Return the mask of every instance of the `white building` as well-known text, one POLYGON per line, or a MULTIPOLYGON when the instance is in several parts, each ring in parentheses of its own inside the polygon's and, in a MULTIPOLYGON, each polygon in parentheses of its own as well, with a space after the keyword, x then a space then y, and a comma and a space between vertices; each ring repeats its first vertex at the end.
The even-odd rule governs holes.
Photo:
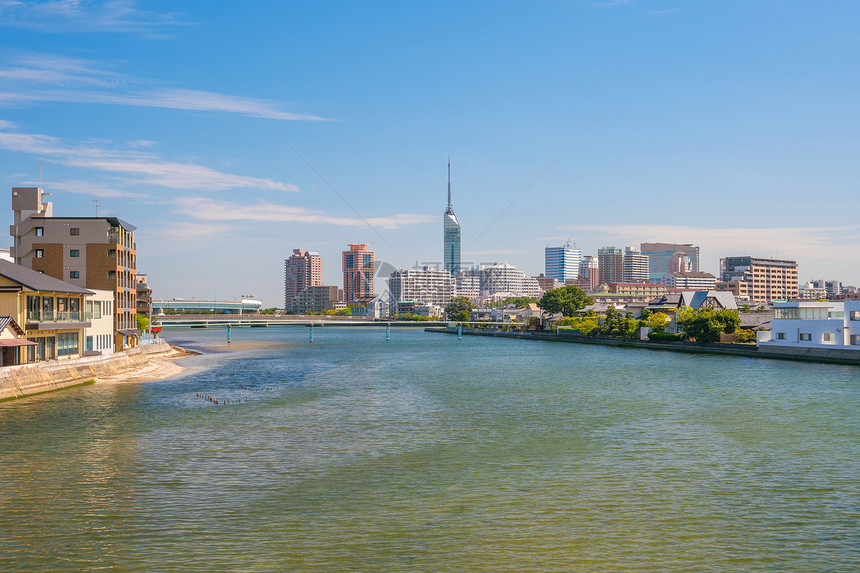
POLYGON ((105 290, 87 289, 94 293, 87 299, 86 306, 87 316, 91 317, 91 327, 85 329, 85 355, 110 354, 114 353, 114 342, 113 338, 114 330, 114 291, 105 290))
POLYGON ((774 302, 774 317, 771 321, 771 332, 759 331, 757 342, 759 346, 766 347, 770 346, 826 348, 843 348, 860 350, 860 301, 830 302, 798 301, 794 302, 774 302))
POLYGON ((579 265, 581 261, 582 251, 571 245, 569 239, 566 244, 559 247, 553 247, 547 246, 545 249, 545 275, 562 282, 576 279, 579 274, 579 265))
POLYGON ((662 278, 662 284, 672 288, 687 290, 714 290, 716 283, 716 277, 709 273, 687 271, 689 272, 672 272, 664 274, 662 278))
POLYGON ((483 297, 490 297, 499 293, 509 293, 514 296, 541 297, 541 291, 537 279, 529 276, 507 263, 502 262, 479 269, 478 274, 483 297))
POLYGON ((622 282, 635 283, 647 283, 649 280, 649 257, 643 254, 638 250, 631 247, 625 247, 622 260, 622 282))
POLYGON ((455 280, 447 270, 441 270, 428 266, 405 270, 401 269, 391 273, 389 280, 389 304, 392 308, 396 308, 398 303, 406 301, 414 301, 422 304, 443 307, 448 304, 455 294, 455 280))
POLYGON ((455 296, 468 298, 474 304, 479 304, 481 300, 481 294, 480 281, 478 277, 473 271, 459 273, 455 278, 455 296))

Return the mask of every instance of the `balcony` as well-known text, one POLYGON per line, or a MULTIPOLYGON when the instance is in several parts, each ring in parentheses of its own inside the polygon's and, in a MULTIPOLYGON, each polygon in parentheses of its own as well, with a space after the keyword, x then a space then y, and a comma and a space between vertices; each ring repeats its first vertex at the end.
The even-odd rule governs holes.
POLYGON ((87 328, 91 327, 92 313, 77 311, 28 311, 26 318, 26 329, 43 330, 63 329, 78 328, 87 328))

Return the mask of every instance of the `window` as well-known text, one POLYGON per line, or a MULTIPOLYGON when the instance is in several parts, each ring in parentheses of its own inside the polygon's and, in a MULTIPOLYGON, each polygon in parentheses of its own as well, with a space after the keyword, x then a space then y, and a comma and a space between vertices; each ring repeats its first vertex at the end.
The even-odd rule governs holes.
POLYGON ((811 333, 800 333, 799 336, 800 341, 811 341, 811 333))
POLYGON ((86 339, 86 350, 88 351, 92 351, 94 350, 94 346, 93 341, 94 343, 94 337, 92 336, 87 336, 86 339))
POLYGON ((107 278, 110 279, 115 279, 116 277, 116 272, 114 271, 107 271, 107 278))
POLYGON ((835 334, 833 333, 823 333, 822 336, 822 342, 825 343, 831 343, 835 342, 835 334))
POLYGON ((69 278, 72 279, 76 279, 80 278, 79 275, 79 271, 70 271, 69 278))
POLYGON ((786 334, 783 332, 780 332, 776 333, 776 339, 779 340, 785 340, 786 338, 786 334))
POLYGON ((850 320, 853 321, 860 321, 860 311, 850 311, 850 320))
POLYGON ((94 319, 100 319, 102 314, 101 309, 102 311, 101 302, 97 301, 96 300, 93 304, 92 317, 94 319))
POLYGON ((80 255, 80 250, 76 249, 71 249, 70 252, 70 257, 75 258, 79 257, 80 255))
POLYGON ((57 352, 58 356, 66 356, 80 353, 79 352, 79 342, 77 333, 59 333, 57 336, 57 352))
POLYGON ((44 256, 44 250, 42 249, 36 249, 35 252, 35 257, 38 258, 43 258, 44 256))
POLYGON ((57 297, 56 302, 57 300, 57 313, 66 312, 68 309, 68 297, 57 297))
POLYGON ((44 236, 44 227, 35 227, 35 233, 37 237, 41 237, 44 236))
POLYGON ((70 235, 72 236, 76 236, 80 235, 80 229, 78 228, 70 228, 70 235))
POLYGON ((850 335, 850 345, 859 346, 860 346, 860 335, 852 335, 854 334, 850 335))

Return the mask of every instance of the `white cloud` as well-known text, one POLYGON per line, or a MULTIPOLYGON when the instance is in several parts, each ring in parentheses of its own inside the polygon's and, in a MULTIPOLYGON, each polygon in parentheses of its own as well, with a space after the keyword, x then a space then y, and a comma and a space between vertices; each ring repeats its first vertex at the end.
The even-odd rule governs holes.
POLYGON ((116 105, 236 114, 280 120, 325 121, 329 119, 318 116, 287 111, 277 102, 266 100, 199 90, 155 86, 151 81, 124 75, 102 69, 94 62, 82 59, 45 54, 27 54, 9 58, 10 64, 0 68, 0 79, 6 80, 5 91, 0 92, 0 104, 17 106, 42 102, 53 102, 116 105))
POLYGON ((86 32, 95 33, 118 32, 133 32, 149 34, 166 26, 181 24, 175 14, 161 14, 136 8, 136 2, 129 0, 92 0, 88 1, 72 0, 0 0, 0 26, 28 29, 43 32, 86 32))
POLYGON ((236 231, 237 227, 228 225, 186 222, 181 223, 174 223, 165 226, 155 231, 153 235, 161 239, 193 239, 210 238, 215 235, 222 235, 236 231))
POLYGON ((117 187, 95 184, 89 182, 77 180, 67 180, 58 182, 51 182, 50 187, 52 191, 63 191, 72 193, 88 195, 100 198, 128 198, 143 199, 149 197, 145 194, 130 192, 117 187))
POLYGON ((56 137, 40 134, 30 134, 14 131, 14 125, 9 122, 0 122, 0 148, 47 157, 62 164, 120 175, 120 186, 147 185, 177 189, 218 191, 239 188, 294 192, 300 189, 293 184, 280 182, 271 179, 225 173, 199 164, 163 160, 156 154, 140 151, 124 150, 104 147, 104 143, 86 143, 75 145, 66 144, 56 137))
POLYGON ((201 220, 220 221, 289 222, 343 226, 364 226, 368 223, 375 228, 384 229, 393 229, 410 225, 427 223, 435 220, 434 216, 417 214, 397 214, 385 217, 368 217, 363 220, 358 216, 332 214, 300 207, 288 206, 258 200, 255 204, 214 201, 201 197, 184 197, 175 200, 179 213, 201 220))

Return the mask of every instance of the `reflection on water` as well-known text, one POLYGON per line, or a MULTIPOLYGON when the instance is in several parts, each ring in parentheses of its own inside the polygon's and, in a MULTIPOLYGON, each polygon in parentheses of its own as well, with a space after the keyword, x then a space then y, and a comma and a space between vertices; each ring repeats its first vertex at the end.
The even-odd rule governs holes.
MULTIPOLYGON (((383 329, 320 328, 309 345, 305 328, 234 330, 230 351, 187 359, 183 377, 145 384, 92 386, 0 404, 0 569, 22 571, 93 570, 145 571, 400 570, 441 571, 486 570, 763 571, 846 571, 860 569, 860 522, 858 372, 855 368, 470 337, 463 338, 396 330, 386 343, 383 329), (237 403, 217 407, 197 393, 237 403)), ((168 331, 168 338, 205 349, 224 348, 223 330, 168 331)))

